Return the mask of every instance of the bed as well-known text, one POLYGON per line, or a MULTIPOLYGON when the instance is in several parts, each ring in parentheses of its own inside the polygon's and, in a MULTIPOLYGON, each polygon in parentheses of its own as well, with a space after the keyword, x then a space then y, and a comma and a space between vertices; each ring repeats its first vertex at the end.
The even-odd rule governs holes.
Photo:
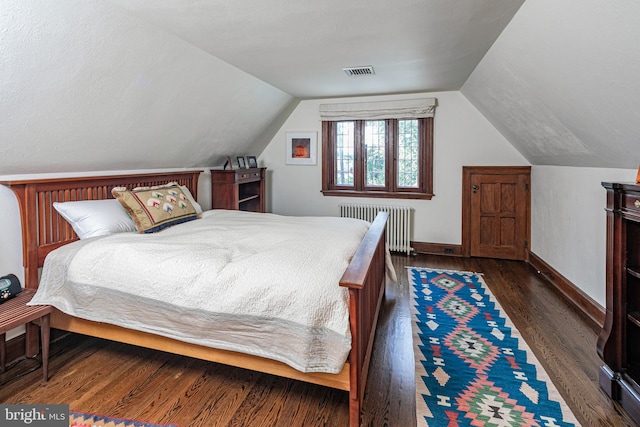
MULTIPOLYGON (((126 328, 109 323, 75 317, 54 308, 50 327, 68 331, 155 349, 267 373, 349 391, 350 426, 359 426, 362 403, 377 320, 385 289, 387 263, 385 241, 386 214, 382 213, 369 226, 339 281, 339 286, 348 290, 348 326, 351 342, 347 360, 335 373, 310 370, 303 372, 287 363, 259 355, 210 347, 195 340, 188 342, 158 333, 147 332, 126 328)), ((181 172, 5 181, 0 183, 11 188, 17 196, 21 215, 25 277, 25 287, 36 289, 39 285, 39 272, 47 255, 56 249, 79 240, 71 227, 53 208, 54 202, 110 199, 112 187, 122 186, 129 188, 160 185, 173 181, 188 188, 192 194, 196 194, 200 170, 181 172)), ((38 337, 35 331, 27 330, 27 352, 31 355, 38 353, 38 337)))

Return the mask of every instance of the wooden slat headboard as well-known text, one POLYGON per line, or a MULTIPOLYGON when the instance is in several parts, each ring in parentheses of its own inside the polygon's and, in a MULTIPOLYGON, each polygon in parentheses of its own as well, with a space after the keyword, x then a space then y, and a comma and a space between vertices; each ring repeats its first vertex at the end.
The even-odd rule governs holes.
POLYGON ((0 183, 12 189, 17 196, 20 212, 22 228, 23 263, 25 270, 25 288, 38 288, 38 269, 42 267, 47 254, 58 247, 78 239, 71 227, 53 208, 53 202, 89 200, 99 200, 112 198, 111 189, 116 186, 123 186, 130 188, 160 185, 174 181, 189 188, 194 197, 197 197, 197 189, 200 170, 137 174, 80 177, 0 181, 0 183))

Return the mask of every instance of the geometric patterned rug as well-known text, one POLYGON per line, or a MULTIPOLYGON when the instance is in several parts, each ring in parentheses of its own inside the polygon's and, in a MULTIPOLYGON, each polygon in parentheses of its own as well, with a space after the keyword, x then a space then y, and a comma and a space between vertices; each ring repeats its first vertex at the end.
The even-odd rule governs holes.
POLYGON ((409 280, 412 285, 412 323, 416 371, 416 398, 418 426, 580 426, 542 367, 478 273, 408 267, 409 280))
POLYGON ((178 427, 174 425, 161 425, 143 422, 117 418, 79 412, 74 411, 70 411, 69 422, 70 427, 178 427))

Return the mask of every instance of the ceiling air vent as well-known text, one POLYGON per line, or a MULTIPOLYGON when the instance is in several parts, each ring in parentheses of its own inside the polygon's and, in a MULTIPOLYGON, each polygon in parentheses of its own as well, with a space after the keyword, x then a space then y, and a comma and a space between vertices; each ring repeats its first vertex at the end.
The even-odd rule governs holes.
POLYGON ((343 71, 349 76, 362 76, 371 75, 375 74, 372 66, 361 66, 359 67, 351 67, 343 68, 343 71))

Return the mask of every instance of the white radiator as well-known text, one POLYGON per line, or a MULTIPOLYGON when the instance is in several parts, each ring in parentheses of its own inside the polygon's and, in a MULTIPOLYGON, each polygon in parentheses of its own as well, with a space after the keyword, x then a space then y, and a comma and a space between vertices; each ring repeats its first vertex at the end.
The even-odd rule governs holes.
POLYGON ((386 237, 389 250, 393 251, 406 252, 408 256, 412 250, 410 245, 411 235, 411 214, 412 208, 403 206, 390 206, 376 205, 354 204, 339 204, 340 216, 361 219, 372 223, 378 212, 382 211, 389 213, 387 224, 387 232, 386 237))

